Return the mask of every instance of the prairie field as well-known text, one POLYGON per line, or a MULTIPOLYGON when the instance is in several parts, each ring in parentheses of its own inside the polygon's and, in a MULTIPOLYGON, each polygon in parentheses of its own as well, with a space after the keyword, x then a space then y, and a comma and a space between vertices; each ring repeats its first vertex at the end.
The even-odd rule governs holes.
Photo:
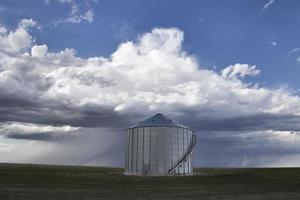
POLYGON ((123 169, 119 168, 92 167, 72 166, 37 165, 22 164, 0 164, 0 199, 6 200, 13 199, 35 199, 39 200, 46 199, 76 200, 83 199, 152 199, 223 199, 233 200, 238 199, 300 199, 300 168, 200 168, 194 169, 195 176, 181 177, 130 177, 122 175, 123 169))

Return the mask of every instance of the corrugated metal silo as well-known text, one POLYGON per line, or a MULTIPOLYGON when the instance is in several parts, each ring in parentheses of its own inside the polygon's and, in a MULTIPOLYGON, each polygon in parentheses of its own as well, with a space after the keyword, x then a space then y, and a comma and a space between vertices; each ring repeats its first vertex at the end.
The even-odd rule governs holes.
POLYGON ((193 173, 191 163, 191 156, 196 140, 194 133, 191 129, 177 122, 166 117, 163 114, 159 113, 151 117, 134 125, 127 129, 127 143, 124 175, 148 175, 152 176, 167 175, 190 175, 193 173))

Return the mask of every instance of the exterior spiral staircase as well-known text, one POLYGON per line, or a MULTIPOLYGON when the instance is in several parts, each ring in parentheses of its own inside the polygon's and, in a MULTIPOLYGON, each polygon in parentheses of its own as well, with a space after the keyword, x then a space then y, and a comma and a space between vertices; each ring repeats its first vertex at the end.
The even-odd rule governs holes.
POLYGON ((168 171, 169 174, 173 172, 179 165, 185 161, 186 161, 186 160, 191 154, 194 149, 194 148, 196 144, 196 136, 197 135, 193 134, 191 140, 190 145, 186 152, 185 153, 168 171))

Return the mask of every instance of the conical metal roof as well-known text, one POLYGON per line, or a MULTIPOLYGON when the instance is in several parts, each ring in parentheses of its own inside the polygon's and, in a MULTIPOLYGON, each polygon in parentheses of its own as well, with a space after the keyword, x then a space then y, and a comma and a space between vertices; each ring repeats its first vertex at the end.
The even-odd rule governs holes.
POLYGON ((161 113, 158 113, 153 116, 149 118, 144 120, 145 121, 141 121, 128 128, 146 127, 177 127, 190 129, 182 124, 171 119, 170 119, 161 113))

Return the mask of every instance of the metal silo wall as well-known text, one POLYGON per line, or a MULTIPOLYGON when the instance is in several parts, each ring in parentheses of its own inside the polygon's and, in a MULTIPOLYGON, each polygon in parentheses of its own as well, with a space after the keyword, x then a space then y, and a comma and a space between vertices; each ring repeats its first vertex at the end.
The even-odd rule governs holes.
MULTIPOLYGON (((192 131, 191 130, 179 127, 139 127, 137 128, 132 128, 127 130, 127 146, 125 164, 126 168, 125 173, 130 175, 162 175, 167 174, 169 169, 183 156, 189 147, 192 135, 192 131)), ((174 170, 173 174, 188 174, 192 173, 191 160, 190 155, 186 160, 174 170)))
POLYGON ((143 168, 143 172, 144 174, 148 174, 150 171, 150 166, 151 168, 150 162, 151 146, 151 132, 150 127, 144 127, 144 157, 143 168))

